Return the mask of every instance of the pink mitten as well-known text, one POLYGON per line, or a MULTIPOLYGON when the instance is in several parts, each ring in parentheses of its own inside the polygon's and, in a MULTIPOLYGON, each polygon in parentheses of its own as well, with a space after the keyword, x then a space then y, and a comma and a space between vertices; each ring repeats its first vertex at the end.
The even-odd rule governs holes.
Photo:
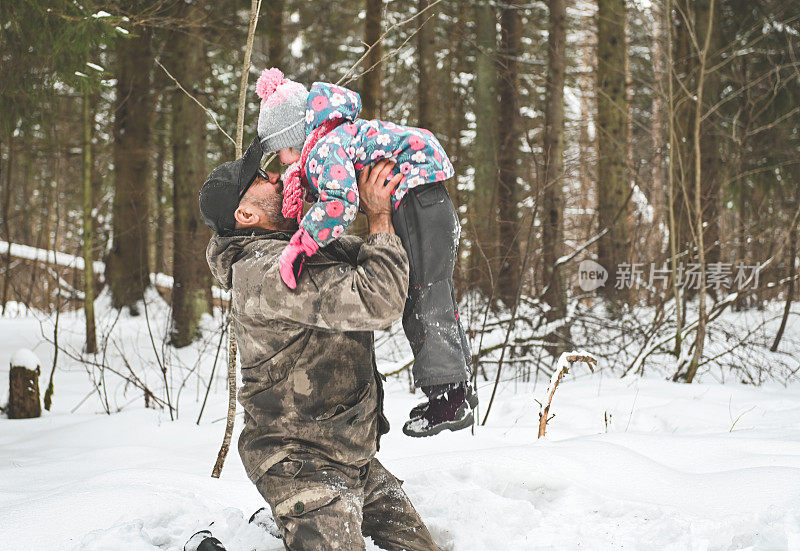
POLYGON ((300 228, 292 237, 289 243, 282 253, 279 260, 279 269, 282 280, 290 289, 296 289, 296 282, 300 275, 305 259, 317 252, 319 246, 304 229, 300 228))

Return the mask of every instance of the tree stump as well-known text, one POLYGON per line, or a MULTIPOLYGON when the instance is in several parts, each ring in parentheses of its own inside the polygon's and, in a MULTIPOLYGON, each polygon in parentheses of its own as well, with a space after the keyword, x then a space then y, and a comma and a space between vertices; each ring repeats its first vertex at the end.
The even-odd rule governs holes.
POLYGON ((6 410, 9 419, 23 419, 40 417, 41 413, 39 382, 40 366, 30 369, 30 362, 15 362, 13 357, 9 375, 9 398, 6 410), (27 365, 14 365, 14 363, 29 364, 27 365))

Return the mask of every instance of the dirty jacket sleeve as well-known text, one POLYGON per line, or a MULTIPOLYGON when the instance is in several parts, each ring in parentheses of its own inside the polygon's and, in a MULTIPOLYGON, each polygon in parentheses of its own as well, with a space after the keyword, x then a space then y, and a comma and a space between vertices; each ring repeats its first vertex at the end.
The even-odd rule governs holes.
POLYGON ((383 329, 402 315, 408 286, 409 270, 408 260, 399 238, 394 234, 381 233, 370 235, 359 249, 355 265, 334 260, 322 250, 307 260, 296 289, 291 291, 282 283, 277 262, 271 263, 264 273, 259 300, 259 306, 266 317, 282 319, 326 331, 367 331, 383 329))

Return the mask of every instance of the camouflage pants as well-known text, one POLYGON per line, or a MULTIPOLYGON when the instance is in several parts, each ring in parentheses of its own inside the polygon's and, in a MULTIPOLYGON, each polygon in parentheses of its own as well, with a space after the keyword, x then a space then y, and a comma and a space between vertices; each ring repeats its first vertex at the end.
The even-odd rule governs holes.
POLYGON ((360 469, 326 462, 313 455, 293 455, 274 466, 256 482, 256 486, 271 508, 275 519, 282 531, 286 548, 291 551, 357 551, 365 549, 364 536, 370 536, 379 547, 388 551, 440 551, 429 532, 401 487, 401 483, 375 459, 360 469))

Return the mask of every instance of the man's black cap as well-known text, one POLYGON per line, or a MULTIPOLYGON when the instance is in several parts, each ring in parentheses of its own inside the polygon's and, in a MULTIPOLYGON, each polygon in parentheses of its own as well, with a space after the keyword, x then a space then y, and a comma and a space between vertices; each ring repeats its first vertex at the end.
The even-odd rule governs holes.
POLYGON ((199 206, 204 223, 216 233, 222 233, 229 232, 235 229, 235 222, 234 213, 240 201, 253 182, 258 172, 263 153, 259 138, 256 137, 241 158, 223 164, 215 168, 207 178, 199 193, 199 206))

